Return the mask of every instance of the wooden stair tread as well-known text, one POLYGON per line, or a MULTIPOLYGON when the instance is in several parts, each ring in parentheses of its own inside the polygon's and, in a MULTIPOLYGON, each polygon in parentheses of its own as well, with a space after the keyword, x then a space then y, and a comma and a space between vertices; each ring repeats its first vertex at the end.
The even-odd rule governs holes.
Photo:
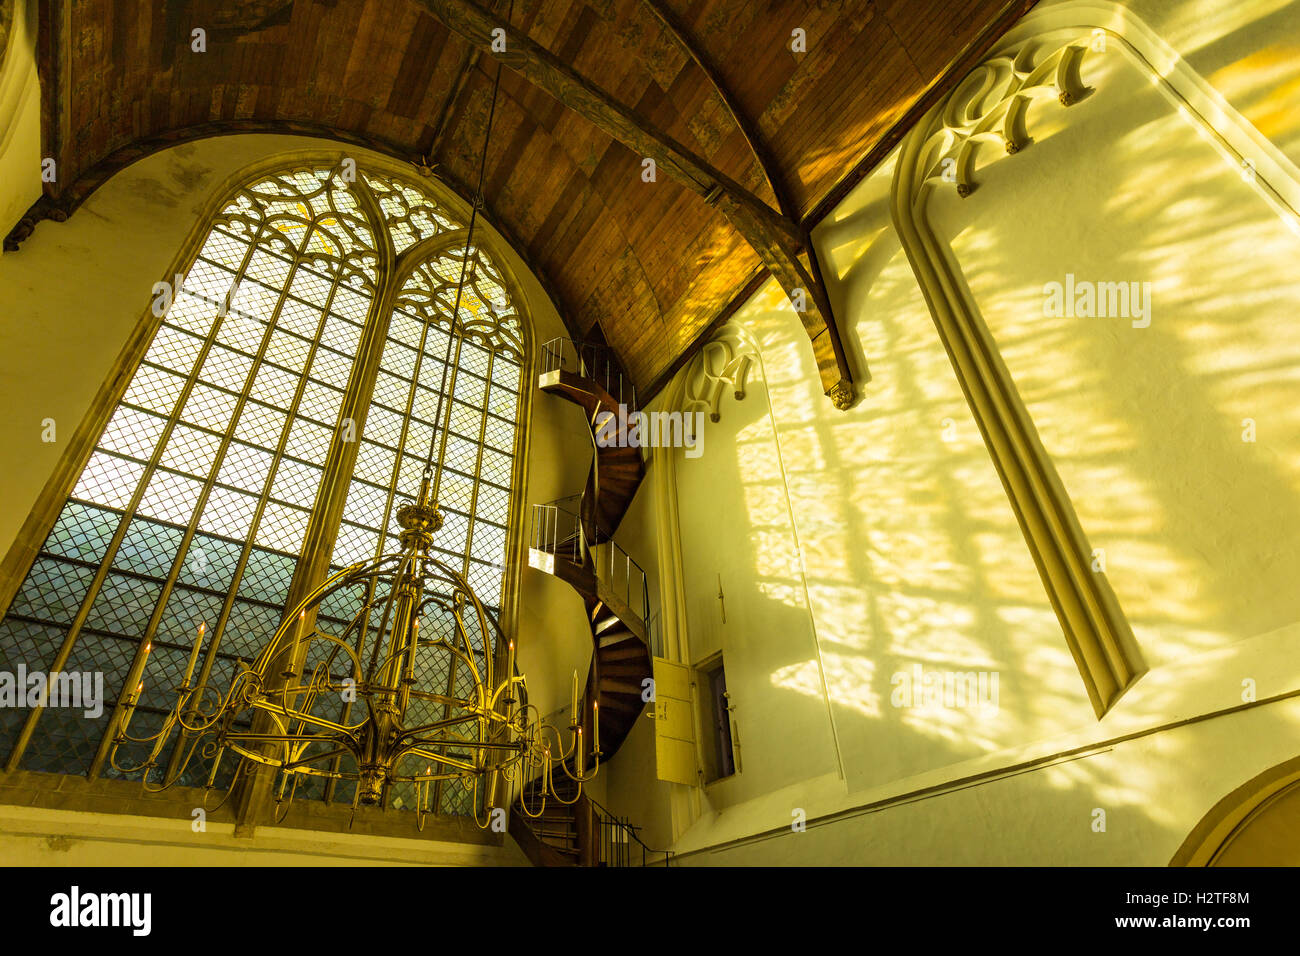
MULTIPOLYGON (((533 563, 571 584, 587 601, 593 649, 581 706, 590 720, 593 699, 601 709, 602 762, 613 757, 647 704, 642 698, 642 681, 652 675, 647 644, 648 622, 641 619, 642 610, 627 606, 626 600, 640 601, 639 596, 622 594, 606 566, 604 581, 597 566, 598 556, 610 553, 594 550, 584 554, 576 550, 578 535, 572 534, 544 551, 554 556, 533 563)), ((640 448, 623 445, 602 446, 594 440, 596 423, 607 412, 618 412, 618 403, 602 385, 575 372, 561 369, 540 374, 538 388, 582 407, 592 433, 594 453, 577 514, 583 538, 597 545, 612 540, 646 474, 646 462, 640 448)), ((576 809, 562 804, 546 808, 538 818, 521 819, 537 842, 535 852, 556 854, 565 861, 578 862, 580 849, 567 845, 578 840, 576 809)), ((574 798, 578 789, 571 781, 556 784, 566 800, 574 798)), ((588 753, 588 767, 595 759, 588 753)))

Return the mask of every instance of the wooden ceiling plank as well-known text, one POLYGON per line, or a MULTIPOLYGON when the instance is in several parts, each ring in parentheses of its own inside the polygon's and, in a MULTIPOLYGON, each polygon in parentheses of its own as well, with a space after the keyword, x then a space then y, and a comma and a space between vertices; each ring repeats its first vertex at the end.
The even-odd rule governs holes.
POLYGON ((751 150, 782 213, 788 217, 793 217, 794 213, 788 202, 788 192, 766 146, 760 138, 756 123, 743 111, 715 68, 690 35, 688 30, 660 0, 642 0, 645 5, 681 45, 696 66, 714 89, 751 150))

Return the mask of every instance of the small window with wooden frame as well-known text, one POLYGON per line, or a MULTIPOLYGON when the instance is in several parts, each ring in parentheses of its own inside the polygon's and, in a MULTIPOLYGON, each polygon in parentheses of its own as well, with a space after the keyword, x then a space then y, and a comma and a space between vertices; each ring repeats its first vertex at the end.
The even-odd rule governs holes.
POLYGON ((734 775, 737 771, 730 703, 722 654, 718 652, 696 666, 698 692, 701 760, 705 785, 734 775))

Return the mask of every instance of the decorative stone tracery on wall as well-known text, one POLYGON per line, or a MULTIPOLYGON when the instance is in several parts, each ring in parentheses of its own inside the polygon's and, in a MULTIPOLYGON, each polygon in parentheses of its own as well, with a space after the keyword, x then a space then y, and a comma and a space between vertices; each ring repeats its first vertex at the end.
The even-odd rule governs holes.
POLYGON ((747 330, 737 324, 728 324, 696 354, 688 365, 682 379, 683 389, 680 408, 683 413, 707 411, 712 422, 720 421, 720 406, 723 395, 730 387, 737 401, 745 399, 746 383, 750 368, 756 356, 756 347, 747 330))
POLYGON ((1259 173, 1253 180, 1264 199, 1295 226, 1300 197, 1300 176, 1289 161, 1142 22, 1118 4, 1081 0, 1043 8, 1022 19, 989 58, 932 109, 903 141, 892 187, 892 219, 975 419, 981 430, 1099 719, 1146 669, 1126 618, 1103 575, 1091 569, 1089 547, 1074 510, 975 302, 971 299, 954 255, 929 224, 925 207, 934 190, 951 185, 963 197, 973 190, 978 145, 992 140, 1007 154, 1021 153, 1032 141, 1027 126, 1028 107, 1034 100, 1053 96, 1067 108, 1090 92, 1081 79, 1079 68, 1090 51, 1107 49, 1108 43, 1153 83, 1173 106, 1201 127, 1206 139, 1231 162, 1248 163, 1259 173))
POLYGON ((1056 98, 1064 106, 1074 105, 1090 92, 1081 79, 1080 68, 1088 49, 1083 41, 1063 44, 1044 56, 1039 44, 1029 42, 1009 53, 990 58, 970 73, 940 105, 940 111, 916 129, 928 129, 917 160, 922 173, 914 183, 917 201, 933 186, 955 183, 958 194, 964 197, 975 189, 973 174, 978 147, 986 141, 1000 145, 1007 154, 1015 154, 1031 143, 1026 124, 1028 108, 1035 99, 1056 98))

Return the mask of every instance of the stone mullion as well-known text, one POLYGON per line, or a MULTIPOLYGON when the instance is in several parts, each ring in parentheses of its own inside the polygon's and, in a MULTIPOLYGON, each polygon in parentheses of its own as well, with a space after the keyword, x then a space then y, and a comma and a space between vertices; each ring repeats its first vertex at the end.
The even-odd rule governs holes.
MULTIPOLYGON (((352 421, 356 430, 352 440, 345 440, 342 429, 336 427, 327 453, 319 490, 305 533, 301 553, 284 606, 293 608, 326 579, 365 423, 378 372, 396 293, 394 250, 377 203, 360 178, 352 187, 371 229, 378 256, 376 288, 358 346, 337 421, 352 421)), ((235 808, 237 835, 250 835, 271 806, 275 768, 258 764, 244 781, 236 781, 235 808)), ((271 721, 260 714, 254 720, 255 731, 270 732, 271 721)), ((305 626, 309 634, 315 625, 315 608, 305 626)))
MULTIPOLYGON (((206 650, 195 685, 195 700, 201 700, 218 656, 225 632, 268 500, 309 380, 309 376, 334 299, 342 279, 343 271, 341 267, 334 278, 303 365, 303 370, 288 410, 251 522, 215 625, 212 630, 212 641, 206 650)), ((261 366, 259 353, 258 361, 250 375, 238 408, 232 419, 232 426, 219 449, 205 493, 205 498, 218 473, 251 387, 254 377, 261 366)), ((273 314, 272 327, 280 315, 294 276, 302 262, 296 257, 273 314)), ((167 774, 169 778, 175 771, 182 756, 186 735, 181 733, 168 761, 167 774)), ((196 524, 202 509, 202 501, 194 516, 196 524)), ((183 544, 187 548, 190 543, 188 539, 183 544)))

